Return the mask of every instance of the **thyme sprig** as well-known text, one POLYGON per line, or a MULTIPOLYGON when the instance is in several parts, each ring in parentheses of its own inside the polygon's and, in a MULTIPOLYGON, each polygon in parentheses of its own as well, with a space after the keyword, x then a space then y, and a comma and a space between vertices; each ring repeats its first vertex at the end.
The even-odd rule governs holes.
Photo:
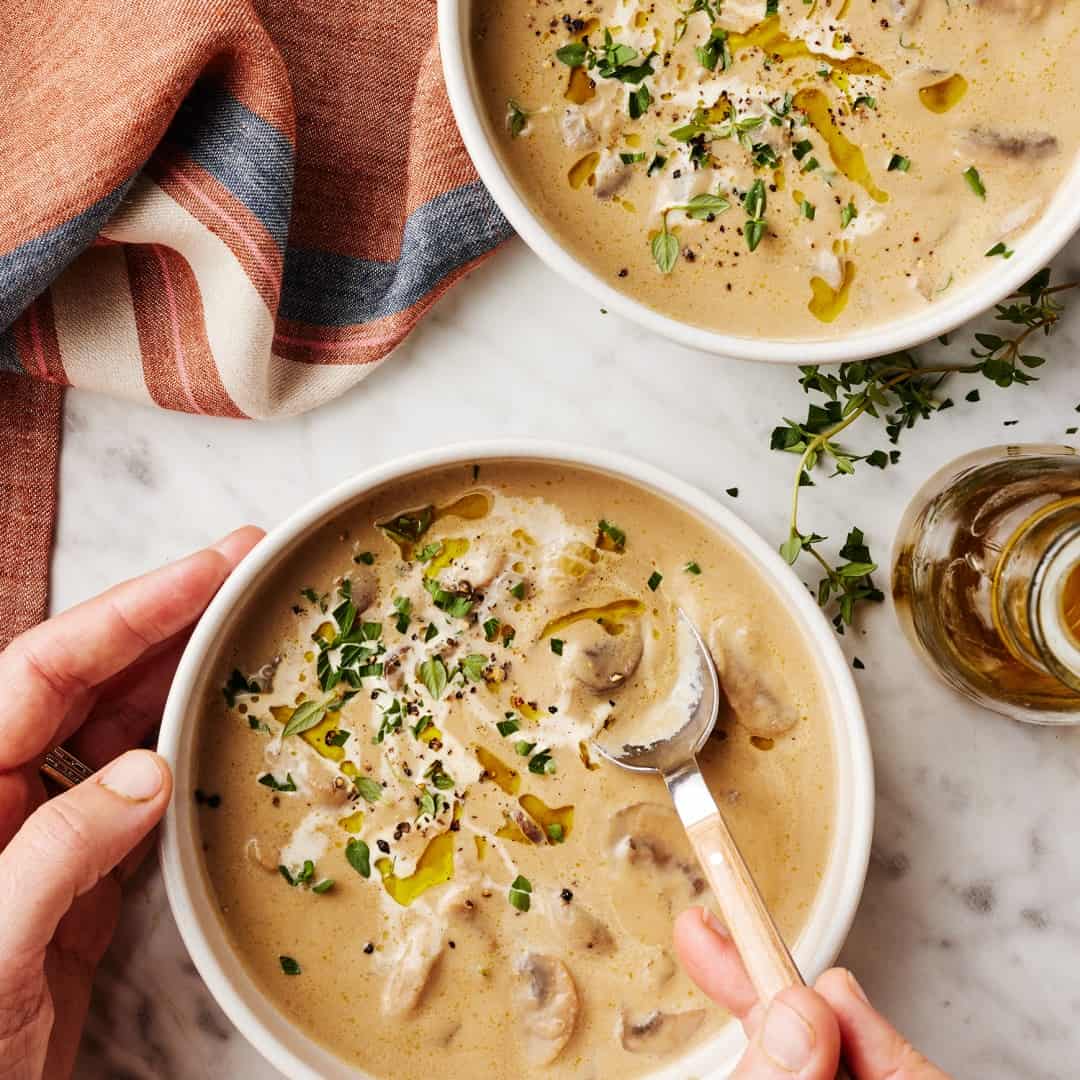
POLYGON ((1064 310, 1057 296, 1080 285, 1080 280, 1052 285, 1050 268, 1044 268, 995 309, 995 321, 1021 329, 1012 335, 977 331, 968 362, 924 363, 916 350, 863 361, 847 362, 827 371, 815 365, 800 367, 800 384, 808 395, 819 395, 820 401, 811 401, 804 421, 787 419, 771 433, 771 449, 798 455, 787 539, 780 546, 781 555, 793 566, 803 554, 817 562, 823 574, 816 589, 819 605, 829 610, 835 601, 834 625, 840 632, 853 622, 858 605, 884 599, 872 576, 877 569, 861 530, 852 526, 834 564, 819 549, 827 537, 799 525, 800 490, 815 483, 811 475, 820 465, 832 465, 830 476, 852 475, 859 463, 882 469, 898 463, 901 451, 878 449, 864 455, 851 452, 836 439, 865 414, 881 421, 889 443, 896 447, 902 433, 954 404, 951 398, 939 394, 944 381, 955 376, 980 376, 1003 388, 1027 385, 1037 380, 1029 371, 1045 363, 1045 357, 1027 351, 1030 339, 1037 334, 1050 335, 1064 310))

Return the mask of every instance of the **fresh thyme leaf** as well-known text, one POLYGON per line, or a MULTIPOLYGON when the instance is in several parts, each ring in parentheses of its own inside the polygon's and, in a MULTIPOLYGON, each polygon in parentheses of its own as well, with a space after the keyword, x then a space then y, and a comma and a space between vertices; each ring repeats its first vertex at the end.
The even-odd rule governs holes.
POLYGON ((428 728, 433 726, 433 717, 429 714, 424 714, 412 727, 412 733, 414 737, 419 739, 428 728))
POLYGON ((530 911, 532 886, 529 880, 523 876, 518 875, 511 884, 508 895, 509 904, 524 913, 530 911))
POLYGON ((375 556, 373 552, 369 551, 364 551, 354 557, 354 562, 370 566, 374 564, 375 560, 375 556))
POLYGON ((488 663, 487 657, 482 654, 475 653, 466 655, 462 660, 460 666, 465 679, 471 682, 480 682, 483 678, 483 673, 488 663))
POLYGON ((628 112, 631 119, 638 119, 647 112, 652 99, 648 86, 643 83, 635 89, 629 92, 628 101, 628 112))
POLYGON ((489 642, 494 641, 497 636, 500 623, 497 618, 490 618, 483 623, 482 626, 484 632, 485 640, 489 642))
POLYGON ((748 218, 744 226, 744 235, 748 247, 751 252, 756 250, 764 234, 765 229, 764 214, 766 209, 767 197, 764 182, 761 178, 755 180, 743 199, 744 209, 748 218))
POLYGON ((968 185, 975 194, 981 199, 985 200, 986 194, 986 190, 982 180, 978 171, 973 165, 964 171, 963 176, 968 185))
POLYGON ((550 775, 555 773, 556 769, 556 764, 549 751, 544 750, 537 753, 531 757, 528 763, 528 768, 531 773, 539 775, 550 775))
POLYGON ((309 587, 299 590, 302 596, 324 613, 328 610, 328 602, 329 598, 328 594, 319 595, 314 589, 309 587))
POLYGON ((282 733, 283 737, 300 734, 317 726, 325 716, 329 703, 312 700, 308 700, 297 706, 286 724, 282 733))
POLYGON ((449 679, 449 674, 445 663, 439 655, 420 662, 418 669, 418 676, 434 700, 440 700, 445 692, 449 679))
POLYGON ((573 42, 558 49, 555 54, 558 60, 569 67, 579 67, 585 64, 589 53, 588 46, 583 42, 573 42))
POLYGON ((844 228, 859 215, 853 202, 849 201, 847 205, 842 208, 840 213, 841 227, 844 228))
POLYGON ((411 544, 418 542, 431 526, 434 520, 434 506, 430 505, 418 509, 400 514, 388 521, 377 523, 377 527, 381 529, 392 538, 400 543, 411 544))
POLYGON ((256 681, 247 679, 240 670, 234 668, 222 690, 225 701, 230 708, 235 707, 237 694, 256 694, 260 692, 260 687, 256 681))
POLYGON ((684 566, 684 572, 697 576, 701 574, 702 572, 700 565, 694 561, 689 561, 684 566))
POLYGON ((318 883, 312 885, 310 891, 316 895, 320 895, 324 894, 334 887, 335 882, 333 878, 321 879, 318 883))
POLYGON ((721 71, 726 71, 731 65, 732 59, 728 43, 728 31, 719 27, 713 27, 709 36, 704 44, 695 48, 695 53, 699 63, 709 71, 716 71, 718 64, 721 71))
POLYGON ((508 99, 507 104, 507 128, 512 138, 516 138, 520 136, 526 127, 528 120, 528 115, 514 99, 508 99))
POLYGON ((397 614, 395 620, 395 626, 399 633, 405 634, 409 627, 411 620, 410 616, 411 612, 411 601, 408 597, 400 596, 393 597, 393 606, 397 614))
POLYGON ((601 548, 620 552, 624 550, 627 540, 626 533, 616 525, 602 518, 598 523, 598 535, 595 546, 601 548))
POLYGON ((652 258, 662 274, 670 273, 678 260, 679 248, 677 238, 668 231, 665 217, 663 229, 654 236, 651 245, 652 258))
POLYGON ((1001 256, 1007 259, 1013 257, 1014 251, 1008 248, 1004 242, 999 241, 986 251, 985 257, 1001 256))
POLYGON ((800 210, 803 216, 809 220, 814 220, 816 216, 816 206, 804 198, 800 204, 800 210))
POLYGON ((358 792, 365 801, 372 803, 379 801, 382 796, 382 788, 376 781, 364 776, 358 776, 353 779, 353 784, 358 792))
POLYGON ((365 878, 369 878, 371 873, 370 860, 370 850, 366 842, 354 836, 348 842, 345 853, 347 861, 354 870, 365 878))
POLYGON ((278 781, 272 774, 268 773, 258 778, 258 783, 271 789, 276 792, 296 792, 297 788, 293 779, 291 773, 287 773, 285 781, 278 781))

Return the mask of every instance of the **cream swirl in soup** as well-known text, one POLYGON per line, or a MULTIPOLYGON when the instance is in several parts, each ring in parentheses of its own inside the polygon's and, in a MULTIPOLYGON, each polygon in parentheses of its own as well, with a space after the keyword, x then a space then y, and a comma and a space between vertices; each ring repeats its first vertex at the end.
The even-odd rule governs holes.
POLYGON ((681 909, 712 900, 659 778, 619 770, 596 755, 591 739, 621 717, 640 733, 671 729, 671 710, 688 709, 698 676, 679 608, 701 628, 717 661, 727 700, 717 731, 703 755, 703 769, 789 942, 796 939, 808 916, 830 853, 834 807, 833 754, 825 697, 813 657, 771 588, 748 559, 696 517, 636 486, 583 470, 552 465, 503 462, 444 470, 378 490, 312 536, 258 586, 234 620, 199 721, 199 822, 206 866, 235 952, 268 997, 313 1038, 381 1078, 645 1075, 709 1038, 726 1020, 692 984, 673 957, 672 922, 681 909))
POLYGON ((1025 231, 1036 228, 1048 200, 1074 160, 1080 131, 1079 5, 1072 0, 583 0, 477 0, 472 19, 477 74, 501 152, 517 187, 561 243, 605 281, 661 312, 684 322, 737 335, 818 340, 922 310, 967 277, 1002 266, 1025 231))

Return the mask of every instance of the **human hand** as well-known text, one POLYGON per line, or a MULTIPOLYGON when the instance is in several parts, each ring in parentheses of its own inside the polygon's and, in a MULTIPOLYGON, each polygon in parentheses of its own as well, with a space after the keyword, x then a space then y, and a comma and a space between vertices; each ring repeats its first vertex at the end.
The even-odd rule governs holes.
POLYGON ((854 977, 844 969, 834 968, 821 975, 813 988, 797 987, 781 991, 765 1010, 759 1003, 735 947, 720 923, 698 907, 681 913, 675 925, 675 944, 684 967, 702 990, 741 1021, 750 1043, 731 1080, 834 1080, 841 1048, 854 1080, 949 1080, 948 1076, 915 1050, 869 1003, 854 977))
POLYGON ((87 1009, 93 974, 112 936, 120 908, 121 888, 151 844, 150 833, 164 812, 173 786, 167 763, 149 750, 133 750, 154 732, 188 631, 233 568, 263 535, 249 526, 178 562, 121 585, 34 628, 13 641, 0 656, 0 681, 7 703, 0 720, 0 1073, 19 1080, 66 1077, 71 1073, 87 1009), (62 742, 99 773, 63 795, 48 800, 37 770, 47 749, 62 742))

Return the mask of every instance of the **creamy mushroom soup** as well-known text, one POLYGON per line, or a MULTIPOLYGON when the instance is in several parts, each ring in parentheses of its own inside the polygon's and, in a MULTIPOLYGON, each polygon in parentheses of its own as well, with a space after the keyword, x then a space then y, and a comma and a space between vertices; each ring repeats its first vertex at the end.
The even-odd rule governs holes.
POLYGON ((924 309, 966 277, 1004 265, 1020 235, 1033 227, 1075 156, 1080 128, 1080 4, 1068 0, 474 0, 473 37, 478 81, 503 158, 516 185, 560 243, 609 284, 678 321, 744 336, 819 340, 924 309))
POLYGON ((787 939, 793 942, 807 918, 829 857, 834 809, 833 756, 825 697, 814 660, 775 593, 749 560, 694 516, 639 488, 592 472, 548 464, 508 462, 446 469, 380 489, 312 536, 252 594, 233 625, 201 717, 197 799, 206 864, 232 945, 265 994, 313 1038, 380 1077, 604 1077, 644 1075, 715 1033, 726 1020, 692 985, 672 954, 672 921, 682 909, 711 899, 659 779, 618 770, 591 750, 591 736, 625 716, 639 730, 670 725, 670 709, 686 709, 697 673, 675 610, 680 605, 708 638, 728 696, 724 714, 703 758, 704 771, 787 939))

